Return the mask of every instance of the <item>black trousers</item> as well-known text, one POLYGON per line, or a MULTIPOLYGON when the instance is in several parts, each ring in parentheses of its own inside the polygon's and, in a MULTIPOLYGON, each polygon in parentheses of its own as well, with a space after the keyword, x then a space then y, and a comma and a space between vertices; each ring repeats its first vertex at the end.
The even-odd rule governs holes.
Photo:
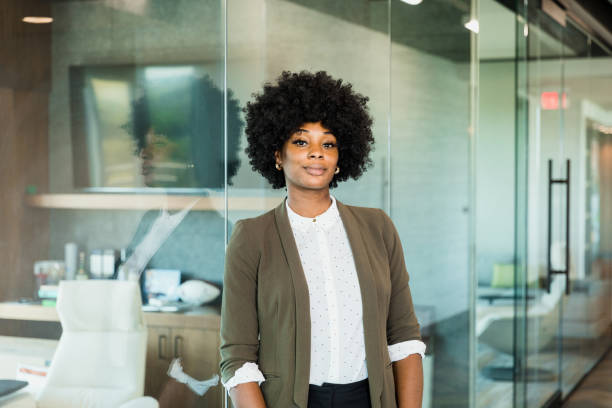
POLYGON ((368 378, 357 382, 346 384, 340 384, 324 383, 320 386, 314 385, 309 385, 308 404, 308 408, 371 408, 368 378))

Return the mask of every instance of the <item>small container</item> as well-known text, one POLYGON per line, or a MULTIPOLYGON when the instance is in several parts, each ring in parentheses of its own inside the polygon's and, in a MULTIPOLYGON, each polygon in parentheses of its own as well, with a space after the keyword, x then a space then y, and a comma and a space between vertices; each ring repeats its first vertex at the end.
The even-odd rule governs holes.
POLYGON ((85 280, 89 279, 89 278, 85 270, 85 254, 82 250, 79 254, 79 266, 78 271, 75 278, 77 280, 85 280))
POLYGON ((72 242, 67 242, 64 247, 64 259, 66 270, 65 279, 70 280, 76 279, 75 278, 78 266, 78 247, 76 243, 72 242))
POLYGON ((91 278, 96 279, 104 278, 103 273, 103 250, 95 249, 90 252, 89 259, 89 271, 91 278))

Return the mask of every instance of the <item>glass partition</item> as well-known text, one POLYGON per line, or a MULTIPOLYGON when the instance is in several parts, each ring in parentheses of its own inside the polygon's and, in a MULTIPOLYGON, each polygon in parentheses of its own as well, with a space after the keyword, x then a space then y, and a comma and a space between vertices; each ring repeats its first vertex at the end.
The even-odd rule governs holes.
POLYGON ((470 122, 473 105, 471 90, 477 78, 472 77, 472 53, 471 32, 466 26, 474 15, 470 1, 448 1, 424 2, 416 6, 395 0, 391 4, 391 27, 390 182, 390 212, 402 240, 407 267, 410 274, 413 297, 429 349, 424 362, 425 382, 425 406, 469 406, 471 397, 470 364, 470 238, 470 217, 472 206, 470 194, 471 139, 477 124, 470 122))
MULTIPOLYGON (((403 242, 417 313, 426 343, 424 407, 454 401, 455 407, 469 403, 469 382, 448 390, 449 375, 468 368, 469 216, 470 121, 471 39, 467 24, 473 12, 470 2, 428 2, 415 6, 399 1, 348 2, 288 1, 188 1, 176 4, 160 1, 65 1, 44 2, 44 9, 8 2, 15 38, 3 37, 3 46, 27 40, 43 49, 44 81, 34 84, 15 109, 16 130, 38 136, 42 144, 23 179, 28 154, 22 149, 9 169, 15 180, 14 191, 26 191, 12 203, 23 217, 11 225, 26 232, 19 239, 5 234, 2 240, 27 250, 12 256, 18 268, 10 276, 2 300, 9 303, 23 298, 17 314, 10 310, 1 316, 17 328, 3 332, 23 339, 34 332, 51 339, 50 356, 62 331, 53 307, 58 279, 83 278, 140 279, 147 327, 145 393, 167 403, 176 386, 165 374, 173 357, 182 356, 184 372, 202 381, 218 371, 218 353, 197 351, 218 349, 219 298, 188 312, 168 315, 185 289, 177 285, 197 279, 219 289, 223 278, 224 247, 237 220, 262 214, 280 203, 286 191, 272 189, 262 177, 252 171, 245 149, 243 106, 266 81, 272 81, 284 70, 323 70, 352 84, 355 90, 368 97, 376 145, 370 170, 359 180, 340 185, 332 194, 348 204, 382 208, 392 216, 403 242), (28 25, 20 19, 27 14, 48 16, 53 21, 46 25, 28 25), (423 31, 439 33, 430 41, 421 41, 423 31), (34 117, 40 118, 33 130, 23 128, 34 117)), ((222 403, 223 390, 219 385, 194 403, 214 407, 222 403)), ((16 96, 22 82, 18 68, 1 81, 16 96)), ((15 56, 14 67, 25 68, 25 61, 15 56)), ((43 368, 50 358, 35 362, 43 368)))
POLYGON ((603 220, 609 186, 606 180, 606 157, 602 155, 611 139, 605 132, 611 119, 611 106, 607 97, 601 91, 610 88, 612 78, 611 59, 597 54, 598 44, 571 25, 563 40, 567 48, 578 49, 577 55, 565 61, 563 72, 567 103, 564 109, 567 157, 571 160, 572 192, 570 200, 570 228, 572 232, 570 240, 570 295, 563 299, 562 335, 563 353, 563 373, 561 387, 563 395, 567 396, 609 348, 610 294, 609 266, 601 246, 601 235, 606 234, 609 229, 603 220))
MULTIPOLYGON (((3 33, 0 41, 4 64, 0 74, 3 113, 11 127, 2 131, 2 161, 9 164, 3 168, 2 201, 14 209, 1 218, 8 229, 0 236, 3 273, 0 377, 27 380, 32 394, 40 386, 32 372, 47 373, 48 390, 55 386, 122 388, 157 398, 165 406, 220 406, 223 398, 220 386, 200 397, 167 375, 172 359, 180 357, 183 370, 198 381, 211 378, 218 370, 219 293, 222 286, 226 229, 225 206, 225 173, 231 179, 237 169, 238 143, 242 124, 237 108, 224 111, 225 35, 224 2, 220 0, 171 2, 159 1, 35 1, 7 1, 1 7, 3 33), (90 299, 70 297, 67 282, 77 280, 94 292, 90 299), (143 295, 123 303, 119 293, 133 280, 143 295), (102 341, 120 324, 138 344, 126 340, 102 341), (63 357, 67 344, 73 344, 73 360, 82 360, 73 367, 63 357), (144 303, 144 314, 130 312, 129 305, 144 303), (111 284, 106 301, 99 299, 107 284, 111 284), (99 372, 99 378, 89 378, 87 372, 99 372), (66 300, 55 305, 59 292, 66 300), (86 334, 87 330, 100 330, 100 335, 86 334), (139 320, 143 318, 147 328, 143 333, 139 320), (83 343, 72 343, 80 335, 83 343)), ((110 390, 104 399, 110 401, 118 395, 110 390)))
POLYGON ((219 372, 220 314, 226 246, 238 220, 260 215, 280 205, 287 190, 274 188, 252 168, 246 153, 244 106, 283 71, 325 71, 367 97, 375 141, 371 167, 359 180, 342 183, 331 192, 341 203, 384 209, 391 217, 401 237, 416 312, 425 344, 423 407, 536 407, 570 392, 609 346, 611 242, 611 202, 612 66, 604 48, 570 22, 563 28, 529 2, 478 0, 405 1, 401 0, 186 0, 178 2, 159 0, 9 0, 0 5, 0 225, 0 258, 4 265, 0 290, 0 378, 27 380, 26 397, 61 379, 76 387, 128 388, 158 400, 161 407, 222 407, 228 398, 220 383, 201 396, 173 378, 181 370, 195 380, 213 380, 219 372), (87 370, 78 371, 63 359, 67 349, 87 370), (570 296, 565 295, 565 277, 547 271, 569 268, 570 296), (548 160, 552 158, 551 179, 571 178, 569 202, 566 185, 549 180, 548 160), (135 340, 103 340, 121 331, 132 333, 135 340), (86 332, 90 341, 69 340, 86 332), (70 301, 57 302, 61 290, 70 301))
POLYGON ((515 373, 517 404, 529 406, 548 406, 562 401, 601 357, 610 344, 606 328, 609 323, 609 281, 599 273, 601 265, 606 265, 598 250, 599 208, 601 201, 598 190, 602 185, 596 180, 602 171, 599 167, 599 142, 606 140, 592 131, 609 119, 610 102, 597 91, 609 87, 609 61, 602 46, 581 31, 579 24, 565 16, 556 17, 536 7, 522 8, 521 17, 528 22, 525 39, 517 44, 523 53, 518 62, 519 72, 518 97, 525 95, 527 109, 519 111, 517 125, 528 124, 516 137, 527 147, 518 158, 526 167, 528 177, 519 181, 518 187, 528 192, 522 205, 526 212, 523 220, 517 218, 517 222, 526 221, 526 280, 519 289, 517 316, 517 328, 520 332, 516 355, 521 361, 520 369, 515 373), (599 125, 593 125, 593 116, 598 116, 599 125))
POLYGON ((514 373, 518 364, 514 358, 515 334, 515 286, 517 282, 517 266, 521 266, 515 253, 517 239, 516 224, 517 204, 517 178, 520 165, 516 160, 517 152, 515 117, 516 113, 516 87, 517 65, 515 55, 517 51, 517 18, 514 11, 496 1, 482 0, 479 4, 478 64, 479 68, 478 131, 474 140, 476 166, 475 179, 475 261, 477 285, 475 311, 476 365, 476 407, 513 407, 514 373))

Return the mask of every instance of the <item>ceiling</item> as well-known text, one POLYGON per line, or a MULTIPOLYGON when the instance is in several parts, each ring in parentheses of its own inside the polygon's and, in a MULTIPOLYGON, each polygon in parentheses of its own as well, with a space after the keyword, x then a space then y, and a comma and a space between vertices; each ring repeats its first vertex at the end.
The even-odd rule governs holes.
MULTIPOLYGON (((470 0, 425 0, 415 7, 398 0, 390 0, 390 12, 387 13, 389 2, 385 0, 357 0, 349 1, 309 0, 286 0, 308 8, 382 32, 387 33, 389 29, 389 13, 392 41, 457 62, 470 62, 470 33, 463 25, 469 20, 470 0)), ((588 48, 586 37, 575 25, 569 24, 564 28, 539 10, 530 9, 529 45, 530 57, 544 58, 557 57, 606 56, 606 52, 595 44, 588 48)), ((481 59, 503 59, 515 57, 515 34, 516 14, 512 9, 515 2, 510 0, 480 0, 479 5, 479 53, 481 59)))

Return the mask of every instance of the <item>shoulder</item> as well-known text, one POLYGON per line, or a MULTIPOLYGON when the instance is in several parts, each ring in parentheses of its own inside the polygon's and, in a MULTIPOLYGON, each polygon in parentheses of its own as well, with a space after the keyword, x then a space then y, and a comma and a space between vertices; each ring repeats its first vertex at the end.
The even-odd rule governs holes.
POLYGON ((251 241, 251 237, 259 236, 263 233, 267 232, 274 222, 274 210, 270 210, 265 213, 255 217, 241 219, 236 221, 233 227, 230 242, 238 240, 245 240, 253 242, 255 241, 251 241))
POLYGON ((384 210, 378 208, 362 207, 343 204, 344 210, 352 215, 347 219, 352 220, 348 222, 354 222, 364 238, 367 237, 385 245, 388 248, 394 244, 398 236, 397 231, 391 219, 384 210))
POLYGON ((263 228, 274 223, 274 208, 258 216, 254 217, 241 219, 235 222, 235 227, 236 229, 240 228, 247 231, 256 230, 263 228))
POLYGON ((365 207, 342 204, 345 210, 352 215, 356 222, 364 226, 372 227, 376 229, 384 229, 386 225, 391 221, 387 214, 382 209, 378 208, 365 207))

